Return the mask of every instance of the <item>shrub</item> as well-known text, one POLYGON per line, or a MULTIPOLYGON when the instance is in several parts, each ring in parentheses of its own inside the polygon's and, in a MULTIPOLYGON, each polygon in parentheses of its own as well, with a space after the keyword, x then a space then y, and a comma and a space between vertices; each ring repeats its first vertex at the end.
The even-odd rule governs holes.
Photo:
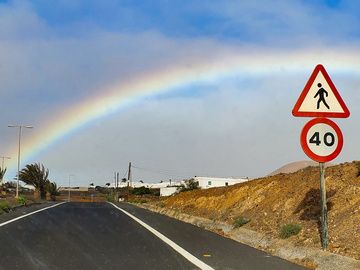
POLYGON ((250 222, 250 219, 240 216, 241 217, 238 217, 234 220, 233 225, 234 228, 238 228, 241 227, 246 224, 250 222))
POLYGON ((150 189, 146 187, 142 186, 137 188, 133 188, 132 192, 131 190, 131 194, 136 195, 141 195, 150 194, 152 193, 150 189))
POLYGON ((19 201, 17 202, 21 205, 26 205, 27 203, 27 199, 23 196, 20 195, 17 200, 19 201))
POLYGON ((179 189, 180 192, 188 191, 198 189, 199 187, 199 182, 194 180, 192 177, 191 179, 185 180, 185 185, 186 186, 182 185, 181 186, 179 189))
POLYGON ((280 230, 280 237, 284 239, 294 235, 296 235, 300 232, 302 228, 300 224, 288 223, 290 224, 283 225, 280 230))
POLYGON ((112 194, 107 194, 106 196, 106 200, 109 202, 114 202, 114 198, 112 194))
POLYGON ((158 202, 158 206, 161 208, 164 208, 166 206, 164 202, 160 202, 159 204, 158 202))
POLYGON ((10 208, 9 202, 5 200, 1 200, 3 201, 0 201, 0 213, 7 212, 9 212, 10 208))

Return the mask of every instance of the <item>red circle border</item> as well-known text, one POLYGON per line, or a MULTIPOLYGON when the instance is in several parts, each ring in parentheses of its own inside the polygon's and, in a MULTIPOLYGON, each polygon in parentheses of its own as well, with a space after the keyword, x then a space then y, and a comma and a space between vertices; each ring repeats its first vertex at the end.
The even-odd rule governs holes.
POLYGON ((343 137, 342 133, 340 129, 336 123, 327 118, 315 118, 306 123, 301 132, 300 138, 300 142, 303 150, 308 157, 315 161, 320 162, 327 162, 332 160, 336 158, 340 153, 342 149, 343 145, 343 137), (334 152, 327 156, 321 156, 317 155, 311 151, 307 144, 307 139, 306 139, 309 129, 316 124, 318 124, 321 123, 327 124, 333 128, 337 134, 338 140, 338 144, 334 152))

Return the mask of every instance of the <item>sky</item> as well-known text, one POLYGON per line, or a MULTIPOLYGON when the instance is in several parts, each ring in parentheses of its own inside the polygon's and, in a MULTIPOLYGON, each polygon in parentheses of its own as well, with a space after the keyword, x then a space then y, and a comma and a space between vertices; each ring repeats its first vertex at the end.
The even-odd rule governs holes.
POLYGON ((0 1, 0 93, 2 107, 0 121, 0 156, 6 156, 7 180, 14 179, 17 169, 18 129, 8 128, 9 124, 33 125, 34 129, 23 129, 21 141, 21 168, 30 163, 42 163, 50 170, 50 178, 60 185, 66 185, 70 174, 74 185, 103 184, 113 181, 115 171, 122 177, 126 176, 128 161, 133 163, 133 180, 151 182, 189 178, 193 176, 244 177, 261 177, 289 162, 309 159, 302 151, 299 141, 301 129, 310 118, 294 118, 290 112, 315 66, 320 63, 324 65, 351 112, 350 118, 335 120, 344 133, 344 148, 335 163, 359 160, 360 143, 358 139, 360 108, 360 5, 359 1, 288 1, 284 0, 272 1, 165 1, 65 0, 53 1, 41 0, 25 1, 0 1))

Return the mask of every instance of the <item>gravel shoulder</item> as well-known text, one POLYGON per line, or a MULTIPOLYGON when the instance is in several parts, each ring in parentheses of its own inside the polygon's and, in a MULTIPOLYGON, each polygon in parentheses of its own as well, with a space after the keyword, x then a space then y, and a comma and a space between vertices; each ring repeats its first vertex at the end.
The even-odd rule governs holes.
POLYGON ((360 269, 360 261, 356 260, 355 259, 315 248, 298 245, 286 240, 273 238, 263 233, 244 228, 233 229, 233 226, 228 224, 228 223, 216 221, 201 217, 191 215, 174 210, 149 204, 139 204, 138 206, 149 210, 158 213, 189 223, 216 233, 252 247, 265 251, 273 255, 292 262, 305 266, 306 268, 320 270, 343 270, 360 269))

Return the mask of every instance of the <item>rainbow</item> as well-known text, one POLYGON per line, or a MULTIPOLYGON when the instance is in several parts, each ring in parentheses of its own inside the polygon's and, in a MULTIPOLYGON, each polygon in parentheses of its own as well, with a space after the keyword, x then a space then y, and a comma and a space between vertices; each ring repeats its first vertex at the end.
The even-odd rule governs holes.
MULTIPOLYGON (((24 141, 22 148, 22 163, 35 161, 36 156, 41 152, 49 148, 63 138, 80 129, 94 120, 114 113, 142 99, 171 91, 178 88, 206 82, 220 82, 230 77, 239 76, 256 76, 269 75, 286 71, 310 73, 316 64, 321 63, 330 68, 330 73, 335 71, 346 72, 360 72, 360 58, 356 48, 351 49, 325 50, 304 50, 281 52, 254 50, 234 50, 204 59, 192 59, 184 60, 169 67, 149 71, 118 82, 109 87, 97 91, 98 95, 88 99, 48 118, 44 126, 33 130, 29 139, 24 141)), ((17 162, 15 157, 9 165, 9 171, 15 171, 17 162)), ((15 141, 9 152, 16 156, 17 145, 15 141)))

